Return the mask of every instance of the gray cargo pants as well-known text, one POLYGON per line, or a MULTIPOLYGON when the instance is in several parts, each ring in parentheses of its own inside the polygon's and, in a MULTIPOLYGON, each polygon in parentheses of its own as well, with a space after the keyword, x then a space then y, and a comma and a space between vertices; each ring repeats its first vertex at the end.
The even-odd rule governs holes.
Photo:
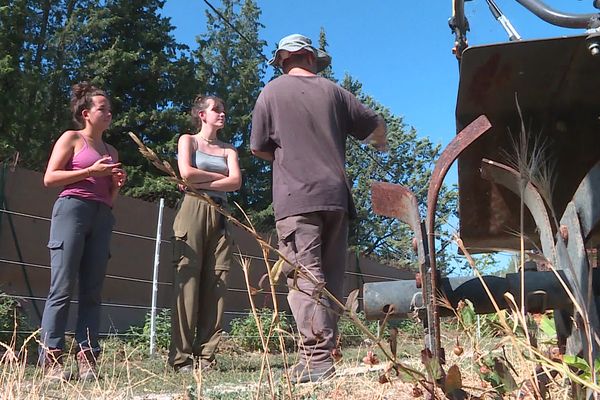
MULTIPOLYGON (((276 222, 280 251, 292 262, 301 266, 321 282, 325 284, 325 288, 339 300, 342 301, 347 248, 348 224, 348 215, 341 211, 318 211, 299 215, 287 217, 276 222)), ((317 286, 308 280, 298 276, 295 280, 293 271, 284 269, 284 273, 288 273, 288 302, 300 334, 300 363, 316 367, 332 365, 331 352, 335 347, 338 331, 337 326, 340 310, 327 297, 321 296, 318 300, 312 295, 317 286)))
POLYGON ((49 292, 45 305, 41 327, 41 340, 45 347, 53 349, 62 349, 64 345, 64 337, 70 303, 76 281, 79 279, 79 289, 77 323, 75 340, 82 347, 97 348, 101 301, 101 293, 109 257, 110 237, 115 220, 110 207, 103 203, 70 196, 57 198, 53 208, 49 242, 51 262, 51 279, 49 292))

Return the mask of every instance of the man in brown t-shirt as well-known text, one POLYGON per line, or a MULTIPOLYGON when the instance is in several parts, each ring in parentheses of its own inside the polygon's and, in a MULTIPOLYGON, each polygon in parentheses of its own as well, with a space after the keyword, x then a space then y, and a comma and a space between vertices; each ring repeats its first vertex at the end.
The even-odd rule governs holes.
POLYGON ((348 219, 354 217, 354 207, 345 173, 345 144, 348 133, 359 139, 367 139, 379 149, 386 148, 385 124, 382 118, 359 102, 354 95, 331 81, 315 74, 329 65, 331 58, 327 53, 312 47, 310 39, 296 33, 280 40, 274 58, 268 63, 282 68, 284 74, 267 84, 257 99, 252 118, 251 149, 254 155, 273 162, 273 203, 280 250, 294 265, 284 270, 288 277, 288 301, 300 335, 300 361, 290 370, 292 382, 299 383, 319 380, 332 375, 334 370, 331 354, 336 344, 338 315, 340 311, 326 296, 314 296, 315 290, 321 286, 294 274, 294 267, 301 268, 305 274, 313 277, 338 299, 342 300, 347 248, 348 219))

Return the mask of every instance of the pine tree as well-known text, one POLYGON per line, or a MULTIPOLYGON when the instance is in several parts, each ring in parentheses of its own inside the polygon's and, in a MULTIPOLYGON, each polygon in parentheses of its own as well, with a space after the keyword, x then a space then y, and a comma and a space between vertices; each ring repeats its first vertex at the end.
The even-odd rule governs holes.
MULTIPOLYGON (((325 52, 327 52, 328 43, 326 37, 326 33, 324 27, 320 27, 319 42, 319 49, 325 52)), ((334 76, 332 65, 332 64, 328 65, 324 70, 319 73, 319 75, 325 78, 332 80, 332 81, 337 82, 337 81, 334 76)))
POLYGON ((195 93, 204 91, 201 82, 195 78, 196 65, 187 47, 176 43, 169 20, 158 13, 165 2, 161 0, 63 0, 59 1, 39 0, 11 0, 7 6, 0 6, 0 92, 4 93, 0 98, 0 129, 3 133, 0 139, 0 156, 4 158, 17 151, 21 154, 19 165, 43 171, 54 140, 65 130, 73 128, 68 107, 70 85, 86 79, 106 90, 113 101, 113 126, 106 134, 107 141, 116 146, 131 177, 123 193, 150 200, 164 195, 172 206, 178 196, 176 188, 143 159, 125 132, 132 131, 139 135, 166 159, 175 159, 177 134, 190 129, 188 112, 195 93))
POLYGON ((222 97, 227 106, 227 123, 220 135, 223 140, 231 142, 237 147, 243 176, 243 186, 233 197, 253 220, 258 229, 267 230, 274 228, 273 212, 271 205, 271 194, 270 165, 250 154, 249 144, 251 115, 256 99, 264 85, 263 80, 266 64, 261 49, 267 44, 259 38, 259 29, 263 27, 259 20, 261 12, 254 1, 224 0, 219 12, 236 30, 232 29, 222 18, 211 11, 207 11, 207 32, 198 39, 199 47, 195 54, 203 66, 199 71, 199 79, 205 79, 207 92, 222 97))
POLYGON ((53 138, 68 123, 68 115, 66 94, 69 89, 57 90, 57 82, 66 82, 68 78, 68 69, 63 66, 57 32, 63 30, 73 8, 77 5, 86 6, 87 1, 13 0, 8 5, 0 7, 0 91, 3 95, 0 99, 0 130, 2 134, 0 141, 0 148, 5 156, 15 152, 20 152, 20 165, 34 169, 44 169, 53 138))
MULTIPOLYGON (((413 261, 417 258, 412 249, 412 240, 413 234, 407 225, 395 219, 378 216, 373 213, 371 203, 371 184, 374 180, 406 185, 417 197, 423 217, 425 210, 428 185, 434 165, 442 148, 431 143, 428 138, 419 138, 415 129, 407 127, 400 116, 395 115, 387 108, 371 97, 362 93, 362 84, 346 75, 341 85, 353 93, 365 104, 384 117, 387 125, 389 148, 389 153, 379 154, 371 147, 352 140, 347 141, 347 174, 353 185, 352 191, 357 210, 358 218, 351 223, 349 243, 357 253, 394 265, 406 266, 407 262, 413 261)), ((456 192, 442 188, 438 204, 436 231, 446 229, 445 223, 456 207, 456 192)))
POLYGON ((165 197, 171 206, 179 196, 176 187, 159 173, 143 159, 128 136, 127 131, 135 132, 162 157, 174 164, 178 134, 189 130, 189 117, 187 113, 196 92, 202 91, 202 82, 195 78, 195 64, 187 47, 176 42, 172 34, 173 28, 168 18, 163 17, 158 13, 164 4, 164 0, 110 0, 106 2, 99 2, 85 10, 77 10, 78 28, 68 38, 68 45, 76 48, 78 64, 74 80, 89 80, 108 91, 112 101, 113 123, 106 135, 107 140, 119 150, 121 160, 129 172, 129 181, 123 193, 148 200, 165 197))

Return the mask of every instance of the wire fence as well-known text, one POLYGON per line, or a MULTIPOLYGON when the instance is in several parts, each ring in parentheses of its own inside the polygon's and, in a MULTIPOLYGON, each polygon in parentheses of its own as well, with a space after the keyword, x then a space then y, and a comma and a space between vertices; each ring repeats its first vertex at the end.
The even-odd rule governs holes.
MULTIPOLYGON (((128 276, 123 274, 107 274, 105 279, 119 281, 125 283, 135 283, 148 285, 148 293, 151 293, 153 284, 164 288, 172 284, 167 281, 159 281, 155 273, 155 279, 128 276)), ((13 259, 0 255, 0 264, 21 267, 26 276, 28 269, 39 269, 51 271, 50 265, 26 261, 23 256, 19 254, 19 260, 13 259)), ((152 241, 157 243, 158 254, 165 245, 170 245, 170 241, 151 236, 137 233, 114 230, 115 235, 146 241, 152 241)), ((152 310, 152 306, 148 304, 137 304, 113 302, 103 302, 102 306, 108 308, 138 310, 145 315, 152 310)), ((4 209, 0 209, 0 219, 3 214, 12 217, 23 218, 50 223, 51 219, 47 217, 4 209)), ((401 279, 397 277, 350 271, 345 271, 346 275, 352 278, 388 281, 401 279)), ((224 311, 224 314, 232 319, 248 316, 251 311, 249 307, 245 308, 240 307, 237 309, 224 311)), ((35 302, 45 302, 46 298, 38 296, 18 294, 11 294, 13 298, 35 302)), ((100 334, 104 336, 126 336, 131 334, 120 331, 113 326, 100 334)), ((234 256, 238 259, 244 258, 256 261, 264 262, 265 258, 234 251, 234 256)), ((248 293, 248 287, 228 287, 227 291, 233 293, 248 293)), ((274 291, 275 296, 288 296, 286 291, 274 291)), ((270 298, 272 291, 265 289, 259 292, 270 298)), ((155 307, 154 313, 170 309, 166 307, 155 307)), ((24 330, 17 333, 21 334, 30 334, 35 331, 24 330)), ((268 261, 273 263, 277 260, 269 257, 268 261)), ((70 304, 78 304, 77 300, 73 299, 70 304)), ((148 269, 149 275, 153 271, 148 269)))

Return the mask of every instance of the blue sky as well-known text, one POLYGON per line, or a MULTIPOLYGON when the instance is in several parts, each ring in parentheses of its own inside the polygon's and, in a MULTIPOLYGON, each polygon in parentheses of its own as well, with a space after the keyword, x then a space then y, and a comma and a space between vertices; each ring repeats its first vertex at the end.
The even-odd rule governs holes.
MULTIPOLYGON (((257 0, 262 12, 261 21, 264 27, 259 36, 269 44, 263 53, 270 58, 280 38, 292 33, 300 33, 311 37, 316 44, 321 27, 325 28, 335 76, 340 79, 347 73, 363 84, 363 91, 390 108, 392 112, 403 117, 405 123, 416 128, 419 136, 428 137, 432 142, 447 145, 455 135, 455 108, 458 83, 458 64, 451 50, 454 40, 447 21, 451 14, 451 0, 308 0, 300 2, 284 0, 257 0)), ((205 31, 205 16, 206 4, 201 0, 167 0, 163 12, 175 27, 174 35, 178 41, 196 49, 195 37, 205 31)), ((526 10, 514 0, 496 0, 497 4, 509 19, 523 39, 532 39, 584 34, 583 30, 563 29, 547 24, 526 10)), ((508 41, 506 33, 492 16, 485 0, 474 0, 466 3, 466 13, 471 29, 468 36, 470 46, 508 41)), ((546 0, 546 4, 563 12, 588 13, 596 11, 592 6, 592 0, 546 0)), ((446 182, 455 183, 457 179, 455 166, 449 173, 446 182)), ((502 266, 508 263, 509 257, 505 255, 497 257, 502 266)), ((220 0, 209 0, 215 7, 219 7, 220 0)))
MULTIPOLYGON (((451 14, 451 0, 306 0, 299 2, 284 0, 257 0, 262 11, 261 22, 265 26, 260 35, 270 45, 263 51, 270 58, 280 38, 291 33, 302 33, 317 41, 321 26, 326 31, 335 74, 340 79, 347 72, 363 84, 363 90, 397 114, 404 117, 404 122, 415 127, 420 136, 427 136, 435 143, 447 144, 455 134, 454 113, 458 83, 458 66, 455 58, 451 53, 454 38, 446 24, 451 14)), ((206 4, 201 0, 167 0, 163 12, 176 28, 174 34, 177 40, 196 48, 195 37, 205 31, 205 16, 206 4)), ((563 29, 549 25, 527 11, 514 0, 497 0, 496 2, 524 39, 580 34, 582 30, 563 29)), ((466 3, 466 15, 470 22, 469 45, 475 45, 507 41, 507 35, 489 11, 485 0, 474 0, 466 3)), ((547 4, 558 10, 573 12, 594 12, 591 0, 546 0, 547 4)), ((220 4, 220 0, 209 0, 217 8, 220 4)))

